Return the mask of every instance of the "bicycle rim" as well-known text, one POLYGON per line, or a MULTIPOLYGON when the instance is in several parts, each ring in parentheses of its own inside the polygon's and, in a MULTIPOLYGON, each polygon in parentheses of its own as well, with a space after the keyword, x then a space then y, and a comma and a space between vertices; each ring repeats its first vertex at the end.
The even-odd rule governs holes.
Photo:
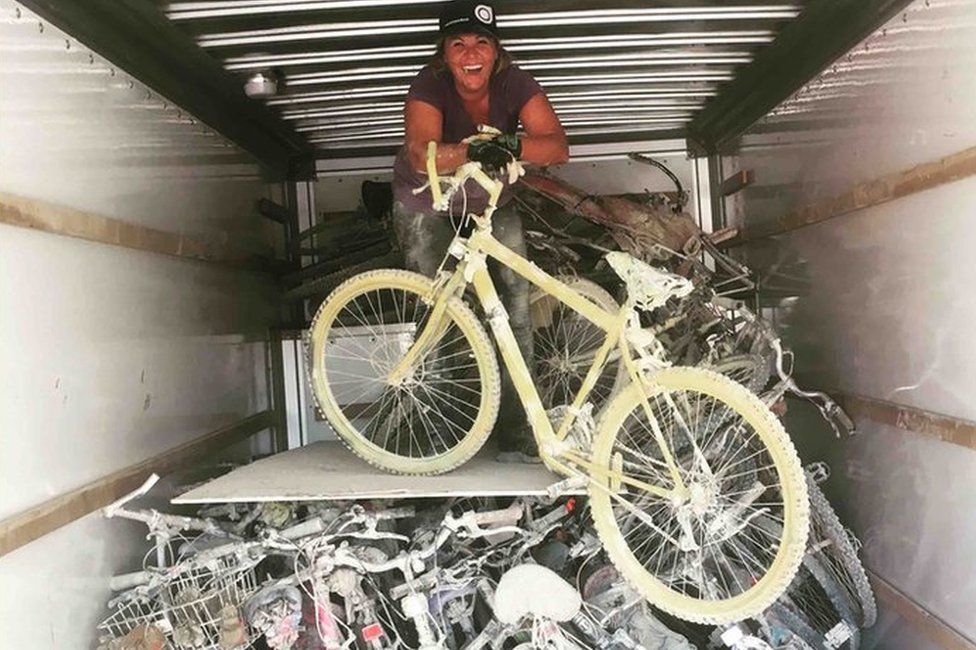
POLYGON ((825 650, 823 639, 810 625, 803 617, 784 605, 777 603, 771 607, 765 616, 769 630, 770 642, 777 648, 783 648, 787 650, 825 650))
POLYGON ((500 386, 497 363, 488 336, 471 310, 455 297, 448 302, 442 334, 401 385, 393 385, 386 381, 391 369, 406 354, 430 318, 432 281, 422 275, 400 270, 381 270, 364 273, 341 284, 321 306, 311 328, 308 353, 315 401, 339 436, 353 451, 372 464, 398 473, 431 474, 448 471, 470 458, 483 445, 497 414, 500 386))
MULTIPOLYGON (((630 486, 619 488, 608 479, 595 476, 590 491, 594 523, 613 563, 656 606, 679 617, 702 623, 727 623, 759 614, 785 591, 802 558, 808 531, 808 503, 802 471, 797 454, 778 421, 755 396, 734 382, 711 371, 695 368, 670 368, 655 374, 648 401, 691 496, 681 502, 630 486), (759 525, 759 515, 780 523, 778 531, 759 525)), ((668 488, 673 484, 640 399, 641 387, 633 384, 610 403, 593 450, 593 463, 637 480, 668 488)))

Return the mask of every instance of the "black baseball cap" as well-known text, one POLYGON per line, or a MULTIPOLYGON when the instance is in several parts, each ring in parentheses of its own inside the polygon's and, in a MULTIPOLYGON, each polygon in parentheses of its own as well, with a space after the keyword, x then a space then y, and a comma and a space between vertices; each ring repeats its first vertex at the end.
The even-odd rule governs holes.
POLYGON ((439 19, 440 36, 445 37, 453 34, 469 32, 484 32, 497 38, 498 32, 494 8, 491 3, 480 0, 452 0, 444 6, 439 19))

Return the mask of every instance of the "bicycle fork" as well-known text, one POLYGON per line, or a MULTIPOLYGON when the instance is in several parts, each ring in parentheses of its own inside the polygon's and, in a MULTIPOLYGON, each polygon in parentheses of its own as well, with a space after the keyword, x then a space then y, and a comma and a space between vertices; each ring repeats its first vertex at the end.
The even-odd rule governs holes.
POLYGON ((403 383, 413 372, 415 368, 433 349, 443 336, 450 322, 446 313, 449 301, 461 291, 465 283, 466 264, 463 260, 457 269, 445 280, 438 280, 430 297, 433 306, 427 322, 403 357, 394 366, 387 377, 387 383, 394 385, 403 383))

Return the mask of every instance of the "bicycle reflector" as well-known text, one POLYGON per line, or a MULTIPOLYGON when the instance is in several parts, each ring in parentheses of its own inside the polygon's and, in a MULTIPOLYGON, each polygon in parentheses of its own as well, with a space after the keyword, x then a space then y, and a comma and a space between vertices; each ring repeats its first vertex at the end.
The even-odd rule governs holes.
POLYGON ((373 623, 362 628, 361 633, 364 641, 369 642, 379 638, 383 636, 384 632, 380 624, 376 623, 373 623))

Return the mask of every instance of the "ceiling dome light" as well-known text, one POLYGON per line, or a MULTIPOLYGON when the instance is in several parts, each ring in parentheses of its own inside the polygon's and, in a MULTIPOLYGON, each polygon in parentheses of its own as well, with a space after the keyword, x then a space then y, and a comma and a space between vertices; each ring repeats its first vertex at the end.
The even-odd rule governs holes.
POLYGON ((255 72, 249 76, 245 83, 244 88, 245 94, 251 98, 265 98, 273 96, 277 93, 278 83, 276 75, 270 72, 255 72))

